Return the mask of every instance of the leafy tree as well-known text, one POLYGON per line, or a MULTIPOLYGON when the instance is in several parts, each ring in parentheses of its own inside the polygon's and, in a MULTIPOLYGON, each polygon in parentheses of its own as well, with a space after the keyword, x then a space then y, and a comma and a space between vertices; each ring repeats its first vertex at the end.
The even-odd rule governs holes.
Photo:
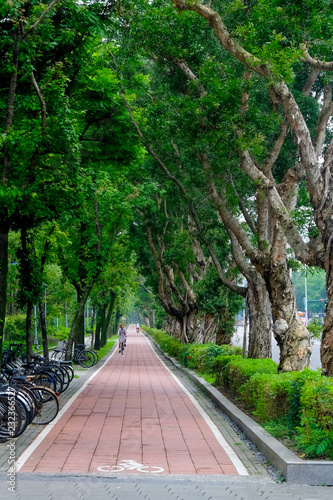
MULTIPOLYGON (((155 35, 154 28, 157 20, 164 25, 164 30, 168 30, 168 17, 174 17, 174 10, 166 7, 161 15, 160 9, 155 9, 155 16, 149 17, 150 8, 145 20, 145 33, 153 31, 152 38, 136 39, 134 43, 145 48, 145 55, 150 57, 157 64, 150 69, 152 85, 147 97, 147 89, 143 84, 141 92, 131 107, 144 103, 145 111, 149 113, 149 121, 136 111, 131 112, 129 100, 124 96, 134 124, 148 151, 165 174, 174 182, 187 203, 201 239, 205 237, 203 220, 198 215, 198 208, 201 202, 198 192, 206 189, 201 167, 202 151, 206 151, 213 144, 219 148, 213 154, 220 158, 223 151, 230 165, 230 155, 227 148, 229 136, 223 144, 225 151, 220 147, 226 131, 227 121, 224 129, 218 122, 222 113, 217 109, 221 100, 221 84, 218 88, 219 96, 213 101, 213 96, 207 93, 198 79, 180 53, 180 46, 177 45, 178 57, 173 52, 175 45, 154 46, 155 35), (199 205, 194 205, 194 199, 199 205), (157 50, 163 51, 160 55, 157 50)), ((234 255, 246 276, 249 284, 248 300, 251 305, 251 322, 253 346, 260 345, 260 352, 252 353, 265 357, 270 355, 270 306, 264 282, 257 271, 249 266, 237 248, 237 243, 233 242, 234 255), (257 342, 256 337, 261 334, 265 342, 257 342)), ((187 57, 198 65, 199 52, 204 65, 206 60, 206 47, 200 46, 200 50, 188 43, 189 36, 182 36, 181 30, 177 30, 176 36, 186 48, 182 48, 187 57)), ((212 246, 206 239, 205 243, 217 268, 221 281, 239 294, 245 295, 246 290, 227 280, 212 246)), ((226 89, 225 106, 229 105, 230 99, 238 83, 235 77, 231 85, 226 89)), ((209 34, 209 30, 202 28, 209 46, 214 45, 209 34)), ((182 25, 186 34, 190 25, 188 17, 182 25)), ((123 78, 131 78, 124 67, 123 78)), ((132 20, 134 35, 138 24, 132 20)), ((212 73, 212 66, 205 71, 212 73)), ((224 186, 226 180, 224 175, 222 182, 224 186)), ((172 22, 172 31, 176 24, 172 22)))
MULTIPOLYGON (((326 249, 330 233, 327 214, 331 214, 329 196, 325 194, 323 203, 322 193, 329 193, 324 188, 325 182, 320 163, 320 155, 325 146, 325 135, 330 142, 330 135, 327 125, 332 112, 331 95, 331 85, 323 83, 324 104, 316 121, 313 114, 302 112, 304 100, 300 99, 294 72, 298 70, 300 83, 303 76, 303 94, 308 97, 318 74, 313 74, 318 70, 325 72, 332 70, 331 63, 323 63, 311 57, 306 46, 299 44, 302 37, 306 39, 308 47, 323 29, 329 40, 331 27, 322 17, 331 13, 331 3, 321 2, 316 13, 323 22, 323 28, 318 28, 317 21, 313 22, 313 5, 307 4, 305 17, 299 10, 295 10, 296 22, 305 27, 296 31, 296 37, 291 34, 289 20, 289 3, 285 8, 279 7, 273 1, 261 2, 252 8, 244 9, 240 3, 237 14, 223 2, 217 5, 217 10, 197 2, 187 2, 180 0, 172 0, 179 12, 190 11, 209 21, 212 28, 220 44, 234 61, 241 64, 248 75, 245 80, 251 80, 252 75, 267 83, 266 95, 272 101, 272 109, 286 121, 297 138, 297 147, 302 163, 290 168, 284 175, 283 189, 278 187, 262 161, 260 143, 268 131, 263 127, 256 132, 257 140, 249 142, 250 136, 246 127, 237 126, 240 155, 240 166, 255 183, 259 184, 261 193, 265 194, 280 224, 282 224, 298 257, 312 264, 324 266, 324 262, 314 248, 318 249, 318 242, 312 239, 307 248, 287 215, 294 205, 294 194, 303 175, 306 174, 311 203, 315 210, 317 228, 321 234, 321 241, 326 249), (314 120, 317 126, 313 141, 310 136, 314 120), (267 27, 267 20, 262 13, 267 11, 270 16, 269 31, 267 27), (314 71, 307 73, 305 63, 314 71), (236 22, 243 17, 242 22, 236 27, 236 22), (282 18, 276 13, 282 9, 282 18), (226 16, 223 21, 219 12, 226 16), (271 26, 279 28, 276 32, 271 26)), ((271 274, 269 291, 273 304, 273 318, 276 324, 275 332, 283 351, 283 362, 279 367, 286 370, 298 366, 308 359, 309 348, 301 339, 306 337, 299 321, 293 322, 292 309, 296 308, 294 299, 285 323, 277 324, 281 319, 280 312, 284 301, 278 300, 291 294, 291 285, 287 278, 285 264, 283 273, 280 265, 279 276, 271 274), (301 358, 290 360, 291 351, 283 348, 283 336, 287 331, 291 338, 290 344, 297 348, 295 352, 304 353, 301 358), (284 283, 283 292, 276 280, 284 283)), ((331 344, 330 298, 328 292, 328 302, 322 351, 323 372, 329 374, 331 370, 331 344)), ((281 127, 281 133, 274 147, 275 154, 279 152, 284 141, 285 133, 281 127)), ((317 54, 324 58, 327 53, 327 42, 316 46, 317 54)), ((245 88, 243 108, 240 105, 241 115, 247 116, 248 93, 245 88)), ((240 235, 240 231, 235 228, 238 241, 245 241, 240 235)), ((329 164, 330 155, 326 152, 326 164, 329 164)))
POLYGON ((0 71, 1 86, 0 97, 0 107, 3 118, 0 143, 2 164, 0 214, 0 329, 2 331, 5 317, 8 258, 8 236, 10 229, 19 230, 27 223, 26 230, 36 227, 37 221, 54 217, 67 191, 67 186, 76 175, 78 163, 78 139, 75 129, 66 91, 77 70, 79 55, 83 55, 90 30, 95 33, 100 29, 98 3, 78 4, 72 0, 53 0, 47 5, 38 0, 18 2, 7 2, 1 5, 2 27, 0 42, 0 55, 3 62, 0 71))

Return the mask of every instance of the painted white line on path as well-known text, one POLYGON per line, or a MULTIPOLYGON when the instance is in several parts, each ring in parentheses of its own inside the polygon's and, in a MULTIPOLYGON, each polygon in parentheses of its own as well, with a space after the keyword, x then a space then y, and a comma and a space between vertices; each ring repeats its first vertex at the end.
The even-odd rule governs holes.
POLYGON ((44 429, 20 456, 15 463, 16 472, 18 472, 43 440, 52 429, 67 410, 76 399, 80 395, 90 382, 111 359, 115 353, 118 349, 116 347, 107 360, 103 363, 101 367, 96 370, 86 381, 82 386, 67 402, 64 406, 59 412, 56 418, 50 423, 44 429))
POLYGON ((152 350, 161 363, 172 376, 181 388, 188 396, 203 418, 212 431, 215 437, 220 444, 224 449, 235 467, 239 475, 249 475, 249 473, 235 451, 233 449, 226 440, 216 425, 205 411, 193 396, 186 388, 182 383, 166 365, 160 357, 156 353, 147 337, 144 336, 146 339, 152 350))

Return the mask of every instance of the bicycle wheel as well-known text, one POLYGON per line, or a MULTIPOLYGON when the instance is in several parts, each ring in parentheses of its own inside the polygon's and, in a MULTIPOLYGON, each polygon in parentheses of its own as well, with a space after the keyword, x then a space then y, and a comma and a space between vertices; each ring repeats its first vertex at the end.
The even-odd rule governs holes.
POLYGON ((58 365, 57 367, 60 372, 62 373, 63 387, 62 392, 63 392, 68 388, 70 381, 71 381, 69 372, 61 365, 58 365))
POLYGON ((23 428, 21 412, 16 402, 16 397, 14 403, 10 403, 9 400, 8 394, 0 394, 0 440, 6 441, 6 440, 17 436, 21 428, 23 433, 27 425, 23 428))
POLYGON ((37 413, 32 423, 36 425, 44 425, 50 423, 57 416, 59 409, 59 401, 57 395, 50 388, 40 386, 36 386, 29 389, 34 393, 37 401, 37 413))
POLYGON ((53 365, 47 364, 49 365, 45 365, 44 369, 53 374, 55 379, 56 385, 56 392, 59 394, 63 392, 64 390, 64 375, 62 371, 58 365, 51 364, 53 365))
POLYGON ((79 365, 83 367, 84 367, 85 358, 85 354, 84 351, 82 351, 75 349, 74 351, 73 362, 74 364, 79 365))
POLYGON ((95 363, 95 358, 93 354, 89 351, 86 351, 82 354, 84 354, 84 360, 80 363, 82 367, 88 368, 92 367, 95 363))
POLYGON ((56 350, 54 350, 53 352, 52 350, 51 356, 51 360, 53 360, 53 361, 57 359, 57 356, 60 351, 56 350))
POLYGON ((35 416, 37 411, 37 401, 34 394, 30 391, 30 388, 33 384, 25 382, 19 385, 20 394, 25 396, 29 401, 29 405, 31 406, 30 415, 30 423, 31 423, 35 416))
MULTIPOLYGON (((74 370, 71 365, 65 364, 61 364, 62 367, 67 371, 69 378, 69 382, 71 382, 73 380, 74 376, 74 370)), ((66 361, 65 363, 67 363, 66 361)))
POLYGON ((65 360, 66 352, 65 350, 62 350, 58 352, 56 359, 56 361, 60 361, 65 360))
POLYGON ((32 377, 33 382, 37 385, 41 385, 49 388, 56 392, 56 383, 52 373, 47 372, 45 371, 37 373, 33 376, 32 377))
POLYGON ((89 349, 88 351, 93 354, 94 358, 95 358, 94 363, 94 365, 97 364, 98 360, 99 360, 98 355, 98 353, 94 350, 93 349, 89 349))
POLYGON ((36 409, 36 405, 32 395, 27 392, 21 388, 17 389, 16 400, 21 412, 21 416, 23 421, 27 420, 27 426, 31 423, 34 417, 36 409))
POLYGON ((29 407, 24 399, 18 398, 18 394, 16 391, 14 403, 11 399, 11 396, 6 395, 1 395, 2 400, 3 404, 7 398, 7 413, 2 414, 2 426, 6 426, 11 438, 20 436, 24 432, 31 421, 29 411, 29 407))

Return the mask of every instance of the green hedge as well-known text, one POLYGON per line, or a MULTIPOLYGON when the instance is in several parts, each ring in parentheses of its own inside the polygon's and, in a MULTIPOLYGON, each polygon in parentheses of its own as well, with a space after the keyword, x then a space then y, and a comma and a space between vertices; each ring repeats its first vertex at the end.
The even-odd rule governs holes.
POLYGON ((170 336, 163 331, 150 328, 144 327, 145 331, 150 334, 153 339, 157 342, 162 350, 171 356, 174 357, 184 366, 197 371, 202 374, 212 375, 216 376, 216 361, 219 357, 234 354, 240 354, 241 348, 228 345, 218 346, 212 343, 202 344, 183 344, 178 340, 170 336))
POLYGON ((270 374, 277 374, 277 364, 270 359, 265 359, 263 360, 246 358, 244 359, 240 356, 231 356, 225 359, 225 363, 219 374, 217 381, 220 385, 227 387, 231 390, 234 396, 241 396, 241 387, 255 375, 259 373, 270 374))
POLYGON ((277 437, 287 437, 306 458, 328 458, 333 459, 333 378, 322 377, 319 371, 307 369, 301 372, 278 373, 278 364, 269 359, 256 359, 242 358, 240 348, 227 345, 219 346, 211 343, 205 344, 183 344, 162 331, 146 328, 143 328, 154 338, 163 351, 176 358, 184 366, 197 371, 210 382, 213 380, 216 386, 225 388, 251 412, 267 430, 277 437))

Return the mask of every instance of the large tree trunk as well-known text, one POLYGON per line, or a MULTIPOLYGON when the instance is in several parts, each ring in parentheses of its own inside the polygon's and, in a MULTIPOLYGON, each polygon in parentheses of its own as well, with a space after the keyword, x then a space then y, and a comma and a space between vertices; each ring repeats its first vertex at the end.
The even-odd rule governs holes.
POLYGON ((301 371, 309 365, 311 350, 309 333, 299 317, 295 297, 293 286, 291 282, 289 271, 285 262, 271 267, 265 274, 272 304, 273 326, 273 333, 280 349, 280 354, 279 371, 287 372, 292 371, 301 371))
POLYGON ((320 230, 322 243, 325 250, 325 259, 324 263, 326 274, 326 295, 327 297, 326 312, 323 329, 322 340, 320 349, 322 369, 322 374, 328 376, 333 377, 333 250, 332 246, 333 242, 333 154, 333 139, 330 145, 326 150, 324 166, 326 173, 326 183, 325 190, 322 201, 322 209, 319 205, 315 212, 317 226, 320 230))
POLYGON ((326 312, 323 329, 321 345, 320 351, 321 357, 322 370, 322 374, 328 376, 333 377, 333 256, 332 254, 329 264, 329 268, 326 272, 326 291, 327 297, 326 312))
POLYGON ((272 358, 271 329, 271 305, 265 282, 258 273, 256 277, 256 279, 253 275, 251 281, 248 280, 247 302, 249 314, 249 333, 248 356, 250 358, 259 359, 272 358))
POLYGON ((38 305, 39 311, 40 320, 42 336, 43 351, 43 355, 46 360, 49 360, 48 340, 47 337, 46 321, 45 317, 44 306, 42 302, 40 301, 38 305))
POLYGON ((26 338, 27 358, 27 362, 30 362, 32 358, 33 353, 32 348, 33 339, 32 332, 32 325, 33 309, 33 305, 31 301, 28 301, 27 307, 26 320, 26 338))
MULTIPOLYGON (((82 332, 82 317, 84 320, 84 315, 85 305, 91 291, 96 281, 97 277, 91 278, 89 282, 84 289, 81 295, 80 301, 75 315, 72 324, 67 343, 66 350, 66 360, 70 360, 72 356, 73 341, 77 342, 77 339, 81 338, 80 336, 82 332)), ((84 337, 82 342, 84 344, 84 337)))
MULTIPOLYGON (((75 343, 82 344, 86 343, 85 342, 85 310, 78 319, 78 329, 77 327, 76 335, 74 339, 75 343)), ((80 305, 82 298, 83 293, 82 289, 77 289, 77 301, 80 305)))
POLYGON ((105 319, 102 331, 101 339, 102 341, 102 346, 106 344, 107 340, 107 337, 108 329, 110 325, 115 301, 116 295, 113 290, 110 290, 110 299, 107 313, 105 319))
MULTIPOLYGON (((244 258, 243 253, 239 244, 232 231, 228 231, 232 245, 233 257, 238 267, 247 281, 247 287, 246 300, 249 317, 249 342, 247 354, 249 358, 256 358, 260 359, 271 358, 272 354, 271 337, 271 305, 265 281, 257 269, 249 264, 244 258)), ((243 334, 245 338, 246 330, 243 334)))
POLYGON ((91 346, 94 346, 94 325, 95 321, 96 309, 94 305, 92 309, 91 321, 91 325, 90 329, 91 335, 91 346))
POLYGON ((102 304, 104 305, 100 307, 101 320, 100 339, 100 347, 102 347, 105 345, 106 341, 106 329, 107 331, 106 322, 106 316, 107 304, 102 304))
POLYGON ((98 351, 101 347, 101 334, 103 322, 103 308, 99 306, 97 309, 96 322, 95 338, 94 349, 98 351))

